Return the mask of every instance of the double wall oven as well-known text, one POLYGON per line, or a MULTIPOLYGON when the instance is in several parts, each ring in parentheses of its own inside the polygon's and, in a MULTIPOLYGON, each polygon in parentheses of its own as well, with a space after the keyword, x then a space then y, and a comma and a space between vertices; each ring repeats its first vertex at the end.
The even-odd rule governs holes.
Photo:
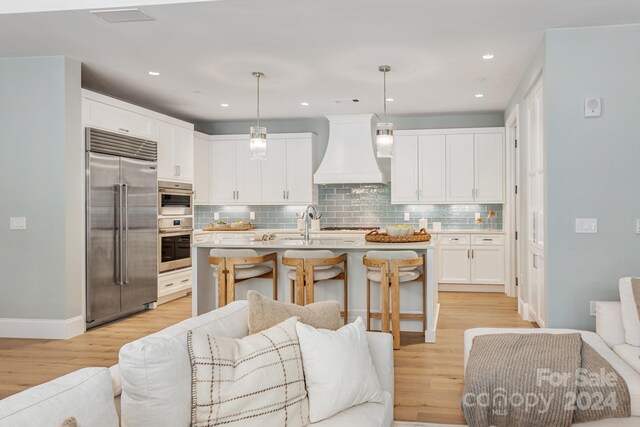
POLYGON ((158 201, 159 217, 158 221, 159 237, 158 257, 159 261, 158 272, 162 273, 192 266, 191 265, 191 247, 193 236, 193 192, 191 184, 161 181, 158 184, 158 201))

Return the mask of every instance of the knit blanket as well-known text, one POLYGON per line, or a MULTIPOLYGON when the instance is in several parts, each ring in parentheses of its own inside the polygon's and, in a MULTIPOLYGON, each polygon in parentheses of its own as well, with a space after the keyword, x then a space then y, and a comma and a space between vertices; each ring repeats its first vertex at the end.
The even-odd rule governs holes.
POLYGON ((566 426, 577 423, 630 416, 630 397, 626 383, 610 364, 590 346, 582 341, 580 333, 562 334, 531 333, 527 334, 510 333, 478 336, 474 338, 465 374, 465 386, 461 404, 466 420, 470 427, 491 426, 503 427, 566 426))

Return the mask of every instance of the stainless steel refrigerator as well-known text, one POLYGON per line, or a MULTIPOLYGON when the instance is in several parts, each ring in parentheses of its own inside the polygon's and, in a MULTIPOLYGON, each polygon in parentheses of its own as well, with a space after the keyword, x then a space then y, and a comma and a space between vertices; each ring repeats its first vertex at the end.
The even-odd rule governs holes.
POLYGON ((142 310, 150 303, 157 301, 158 212, 157 161, 157 142, 150 141, 91 128, 86 128, 86 135, 86 263, 86 315, 87 329, 142 310))

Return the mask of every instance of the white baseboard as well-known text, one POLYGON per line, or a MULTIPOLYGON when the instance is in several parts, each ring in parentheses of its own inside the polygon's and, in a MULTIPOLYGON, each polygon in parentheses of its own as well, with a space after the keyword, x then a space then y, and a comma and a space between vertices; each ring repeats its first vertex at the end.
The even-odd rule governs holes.
POLYGON ((499 293, 505 293, 505 285, 497 285, 475 284, 438 284, 438 291, 449 292, 476 292, 499 293))
POLYGON ((0 318, 0 337, 5 338, 53 339, 66 339, 83 334, 86 329, 85 319, 84 316, 77 316, 72 318, 64 320, 58 319, 40 319, 0 318))
POLYGON ((521 299, 518 299, 518 312, 522 320, 528 321, 532 321, 529 311, 528 303, 523 302, 521 299))

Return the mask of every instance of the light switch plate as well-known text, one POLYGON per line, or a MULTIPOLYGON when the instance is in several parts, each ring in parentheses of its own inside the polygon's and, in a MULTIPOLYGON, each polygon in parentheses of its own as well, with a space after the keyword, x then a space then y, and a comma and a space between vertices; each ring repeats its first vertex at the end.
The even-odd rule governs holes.
POLYGON ((255 212, 251 211, 249 214, 249 219, 251 220, 255 220, 255 212))
POLYGON ((410 214, 409 212, 405 212, 404 215, 404 221, 409 221, 410 219, 410 214))
POLYGON ((598 232, 597 225, 597 218, 576 218, 575 225, 575 233, 583 233, 592 234, 598 232))
POLYGON ((10 229, 15 230, 25 230, 26 228, 26 217, 10 217, 10 229))
POLYGON ((220 219, 220 215, 219 212, 214 212, 214 220, 218 220, 220 219))
POLYGON ((637 219, 636 220, 636 234, 640 234, 640 218, 639 218, 637 219))

